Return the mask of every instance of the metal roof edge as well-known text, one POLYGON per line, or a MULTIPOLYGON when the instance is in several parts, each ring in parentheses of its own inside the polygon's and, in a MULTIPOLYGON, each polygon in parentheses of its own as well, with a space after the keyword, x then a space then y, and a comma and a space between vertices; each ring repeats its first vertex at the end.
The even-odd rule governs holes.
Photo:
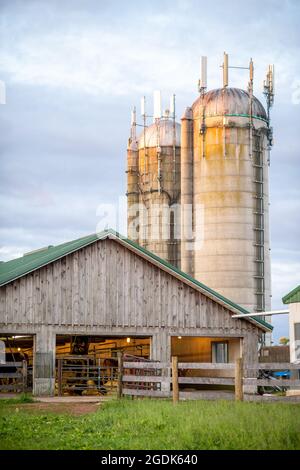
MULTIPOLYGON (((109 234, 109 230, 108 230, 98 233, 100 234, 92 234, 82 238, 83 240, 89 237, 97 237, 91 239, 79 246, 77 246, 72 249, 66 251, 66 252, 59 255, 55 256, 51 259, 44 262, 39 263, 33 268, 23 272, 16 276, 11 278, 4 282, 0 283, 0 287, 1 287, 20 278, 46 266, 51 263, 52 263, 89 245, 103 239, 108 238, 109 234)), ((54 246, 53 248, 57 248, 60 246, 67 244, 68 242, 63 243, 64 244, 54 246)), ((69 242, 72 243, 81 240, 77 239, 69 242)), ((46 254, 46 252, 43 253, 46 254)))
POLYGON ((292 303, 294 302, 289 302, 289 301, 293 296, 299 292, 300 292, 300 285, 298 285, 291 291, 285 295, 282 299, 283 304, 287 304, 292 303))

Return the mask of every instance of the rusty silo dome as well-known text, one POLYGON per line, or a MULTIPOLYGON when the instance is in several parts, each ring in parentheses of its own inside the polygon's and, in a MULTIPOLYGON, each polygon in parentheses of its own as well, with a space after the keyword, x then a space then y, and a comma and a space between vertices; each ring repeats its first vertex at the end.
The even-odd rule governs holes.
MULTIPOLYGON (((225 115, 249 116, 250 97, 247 91, 237 88, 226 87, 209 91, 195 101, 192 106, 193 110, 196 114, 199 107, 205 106, 205 117, 225 115)), ((259 118, 267 121, 267 115, 263 105, 261 103, 257 98, 253 96, 253 117, 259 118)))
MULTIPOLYGON (((158 123, 154 123, 148 126, 145 131, 145 146, 144 143, 144 132, 141 133, 138 140, 139 144, 139 148, 148 147, 157 147, 159 142, 159 147, 173 146, 174 133, 173 120, 166 118, 161 118, 158 123), (157 132, 159 127, 159 133, 157 132)), ((176 134, 175 145, 179 147, 180 146, 181 132, 181 127, 179 123, 175 123, 175 130, 176 134)))

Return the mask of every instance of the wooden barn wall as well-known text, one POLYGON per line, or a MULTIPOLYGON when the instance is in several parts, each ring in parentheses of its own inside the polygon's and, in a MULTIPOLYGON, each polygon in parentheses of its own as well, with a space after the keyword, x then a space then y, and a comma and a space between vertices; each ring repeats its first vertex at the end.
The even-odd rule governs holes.
POLYGON ((200 335, 223 335, 251 337, 252 353, 256 354, 257 340, 259 329, 244 320, 233 320, 228 310, 194 289, 140 257, 114 240, 106 239, 95 243, 0 288, 0 330, 5 331, 33 332, 47 326, 57 333, 80 333, 143 334, 159 334, 161 339, 153 339, 152 349, 155 357, 161 357, 160 349, 165 341, 163 335, 181 334, 200 335))

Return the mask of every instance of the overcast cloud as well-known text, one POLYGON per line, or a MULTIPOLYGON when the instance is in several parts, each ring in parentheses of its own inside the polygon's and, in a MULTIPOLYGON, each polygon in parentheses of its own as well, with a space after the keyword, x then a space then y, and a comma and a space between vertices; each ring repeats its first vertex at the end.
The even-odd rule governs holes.
MULTIPOLYGON (((230 62, 235 65, 246 65, 252 55, 255 65, 255 95, 264 102, 261 85, 268 63, 274 63, 276 68, 276 93, 272 119, 275 140, 270 171, 273 308, 281 308, 281 297, 300 282, 300 182, 299 147, 300 115, 300 73, 299 34, 300 4, 299 0, 247 1, 214 1, 211 10, 209 2, 196 0, 124 1, 92 0, 0 0, 0 79, 6 83, 6 105, 0 105, 0 211, 1 217, 0 240, 0 259, 6 260, 38 247, 63 242, 95 231, 100 218, 97 209, 99 204, 116 202, 126 191, 125 182, 126 148, 131 107, 145 94, 150 102, 153 89, 161 89, 167 105, 171 93, 177 94, 178 120, 186 107, 196 99, 200 55, 208 55, 208 88, 221 87, 220 65, 224 49, 230 54, 230 62)), ((246 87, 247 73, 234 71, 230 73, 230 86, 246 87)), ((276 319, 275 339, 282 335, 288 335, 286 318, 276 319)))

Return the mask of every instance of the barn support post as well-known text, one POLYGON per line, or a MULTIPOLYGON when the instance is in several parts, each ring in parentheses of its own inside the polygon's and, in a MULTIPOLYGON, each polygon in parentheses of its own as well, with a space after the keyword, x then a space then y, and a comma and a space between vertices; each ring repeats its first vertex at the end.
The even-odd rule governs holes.
POLYGON ((178 376, 178 357, 176 356, 172 356, 172 388, 173 404, 177 404, 179 400, 179 395, 178 376))
MULTIPOLYGON (((257 334, 249 329, 242 340, 242 345, 241 354, 243 358, 244 364, 251 365, 258 365, 258 353, 259 333, 257 334)), ((248 380, 246 385, 244 385, 243 390, 246 395, 252 394, 252 395, 257 393, 257 383, 256 379, 257 377, 257 373, 253 368, 253 370, 245 368, 244 373, 244 378, 252 379, 252 381, 248 380)))
POLYGON ((118 371, 117 390, 117 397, 119 400, 122 396, 122 389, 123 371, 123 355, 122 351, 118 351, 117 355, 118 359, 118 371))
MULTIPOLYGON (((151 344, 150 359, 154 361, 162 362, 166 363, 170 363, 171 353, 171 337, 168 331, 164 329, 160 329, 159 332, 153 334, 151 340, 151 344)), ((170 368, 164 368, 162 371, 161 391, 170 393, 170 368)))
POLYGON ((243 401, 244 398, 243 393, 243 361, 242 357, 240 357, 236 359, 235 366, 235 400, 238 401, 243 401))
POLYGON ((34 347, 33 370, 33 395, 38 396, 53 396, 55 392, 55 358, 56 336, 52 329, 43 325, 36 334, 34 338, 34 347))

